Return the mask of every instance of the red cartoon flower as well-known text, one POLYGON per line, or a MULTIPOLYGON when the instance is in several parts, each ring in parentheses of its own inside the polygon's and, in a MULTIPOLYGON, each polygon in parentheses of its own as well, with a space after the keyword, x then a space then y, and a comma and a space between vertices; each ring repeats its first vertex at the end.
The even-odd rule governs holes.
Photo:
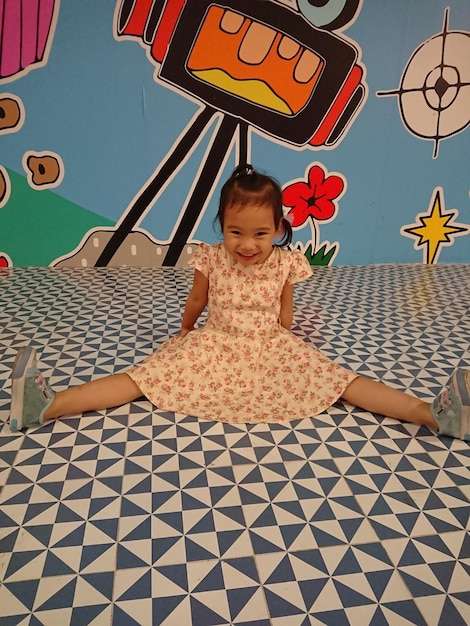
POLYGON ((7 258, 4 256, 0 254, 0 268, 4 268, 9 267, 9 263, 7 258))
POLYGON ((287 216, 293 227, 301 226, 310 217, 317 220, 329 220, 335 213, 337 205, 334 201, 342 192, 344 188, 344 183, 341 177, 334 175, 329 176, 325 178, 325 172, 320 165, 315 165, 310 168, 308 175, 308 182, 297 182, 287 186, 283 191, 283 204, 290 209, 287 216))

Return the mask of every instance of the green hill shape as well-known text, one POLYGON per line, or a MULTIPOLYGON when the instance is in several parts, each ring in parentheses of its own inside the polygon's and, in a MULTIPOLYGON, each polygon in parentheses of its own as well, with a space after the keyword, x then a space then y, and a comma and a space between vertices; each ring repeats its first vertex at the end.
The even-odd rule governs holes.
POLYGON ((14 266, 47 266, 57 258, 72 251, 79 244, 85 233, 94 228, 114 226, 114 222, 100 215, 86 209, 62 197, 53 191, 46 189, 40 191, 32 189, 28 184, 26 177, 7 169, 11 185, 10 198, 4 207, 0 209, 0 253, 8 253, 14 266))

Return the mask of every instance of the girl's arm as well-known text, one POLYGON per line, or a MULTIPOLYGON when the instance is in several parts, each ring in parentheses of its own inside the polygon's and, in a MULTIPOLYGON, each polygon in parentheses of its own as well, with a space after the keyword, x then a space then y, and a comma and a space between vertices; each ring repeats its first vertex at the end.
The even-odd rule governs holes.
POLYGON ((281 325, 288 330, 290 330, 292 325, 293 317, 293 293, 294 289, 293 284, 286 283, 281 294, 281 300, 280 321, 281 325))
POLYGON ((207 277, 198 270, 195 270, 193 285, 187 300, 182 320, 180 335, 182 338, 193 329, 194 325, 207 304, 208 300, 208 295, 209 281, 207 277))

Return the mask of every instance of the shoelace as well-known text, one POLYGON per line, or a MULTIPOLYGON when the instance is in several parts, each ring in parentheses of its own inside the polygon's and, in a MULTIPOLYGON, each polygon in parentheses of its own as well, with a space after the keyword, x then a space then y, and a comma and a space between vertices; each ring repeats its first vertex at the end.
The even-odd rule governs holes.
POLYGON ((444 388, 440 395, 439 396, 439 403, 442 409, 451 404, 451 400, 449 396, 449 392, 448 388, 444 388))

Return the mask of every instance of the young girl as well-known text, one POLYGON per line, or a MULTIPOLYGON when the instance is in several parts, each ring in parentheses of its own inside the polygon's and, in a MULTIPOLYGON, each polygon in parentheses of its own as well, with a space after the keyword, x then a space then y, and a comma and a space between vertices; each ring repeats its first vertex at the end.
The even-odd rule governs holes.
POLYGON ((195 269, 193 285, 186 304, 180 334, 166 342, 143 362, 124 373, 115 374, 55 393, 37 369, 35 349, 25 346, 17 356, 12 375, 12 400, 10 426, 13 431, 42 423, 47 420, 94 410, 101 410, 130 402, 144 395, 160 409, 193 415, 203 419, 237 422, 271 422, 309 417, 324 411, 340 398, 366 410, 401 420, 425 425, 441 434, 470 440, 470 371, 458 370, 452 376, 449 388, 444 390, 432 405, 378 382, 360 376, 334 363, 290 332, 293 315, 293 284, 311 277, 311 268, 301 251, 283 249, 291 242, 292 230, 282 211, 282 191, 275 180, 246 165, 237 167, 222 189, 217 218, 223 234, 223 243, 212 246, 201 244, 190 263, 195 269), (207 304, 209 316, 205 326, 195 329, 195 324, 207 304))

